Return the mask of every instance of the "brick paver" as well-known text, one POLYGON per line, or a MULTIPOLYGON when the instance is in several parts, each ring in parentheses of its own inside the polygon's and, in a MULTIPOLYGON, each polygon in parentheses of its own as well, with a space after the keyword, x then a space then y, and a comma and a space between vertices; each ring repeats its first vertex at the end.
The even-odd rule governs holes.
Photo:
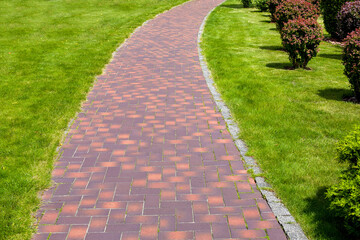
POLYGON ((137 31, 116 54, 103 75, 99 76, 83 107, 82 111, 74 123, 61 150, 62 154, 53 171, 53 180, 57 184, 42 195, 44 203, 40 211, 43 216, 39 223, 38 233, 33 239, 117 239, 238 239, 255 238, 286 239, 282 229, 256 187, 254 180, 247 174, 237 150, 207 87, 198 59, 197 46, 197 36, 201 23, 208 12, 224 0, 194 0, 160 15, 137 31))

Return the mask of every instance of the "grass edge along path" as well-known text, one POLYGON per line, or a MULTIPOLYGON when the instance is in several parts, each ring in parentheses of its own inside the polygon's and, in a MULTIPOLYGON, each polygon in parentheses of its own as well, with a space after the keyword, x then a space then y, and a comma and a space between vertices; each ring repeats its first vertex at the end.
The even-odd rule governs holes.
POLYGON ((96 76, 100 74, 116 49, 137 27, 158 14, 187 1, 185 0, 141 0, 131 1, 127 0, 117 1, 82 0, 76 1, 15 0, 0 2, 0 30, 2 34, 0 54, 1 63, 0 70, 0 189, 0 239, 30 239, 35 230, 33 225, 35 220, 33 216, 39 205, 39 191, 49 187, 54 159, 57 155, 56 149, 59 145, 70 119, 74 118, 93 83, 96 76))
POLYGON ((310 71, 300 69, 293 71, 284 69, 290 64, 286 53, 282 51, 280 36, 274 24, 270 24, 268 14, 259 12, 254 9, 244 9, 238 1, 230 0, 214 10, 207 20, 201 45, 213 78, 224 100, 229 107, 240 128, 240 138, 246 142, 249 148, 249 154, 255 157, 264 171, 264 175, 310 239, 343 239, 343 234, 332 214, 328 209, 324 194, 326 188, 335 183, 343 167, 335 159, 335 143, 348 133, 358 121, 357 117, 360 113, 360 106, 342 101, 342 96, 351 94, 348 82, 343 73, 343 67, 341 63, 341 48, 324 42, 320 47, 319 55, 309 63, 310 71))

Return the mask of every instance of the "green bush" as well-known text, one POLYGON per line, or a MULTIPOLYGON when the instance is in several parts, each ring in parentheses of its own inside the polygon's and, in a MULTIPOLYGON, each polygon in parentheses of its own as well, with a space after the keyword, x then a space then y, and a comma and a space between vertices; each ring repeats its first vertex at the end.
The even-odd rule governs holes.
POLYGON ((249 8, 251 6, 252 2, 251 0, 242 0, 243 7, 245 8, 249 8))
POLYGON ((350 164, 351 166, 355 166, 360 164, 359 159, 360 161, 360 127, 358 127, 347 136, 345 138, 343 141, 339 142, 337 149, 338 156, 337 157, 338 161, 342 162, 346 162, 350 164))
POLYGON ((257 8, 261 11, 263 12, 267 11, 269 6, 268 7, 268 2, 270 1, 266 0, 255 0, 255 4, 256 8, 257 8))
POLYGON ((356 30, 349 34, 345 41, 345 45, 343 55, 343 57, 342 55, 344 67, 345 65, 344 73, 348 78, 354 92, 356 100, 360 103, 360 28, 356 29, 356 30))
POLYGON ((321 0, 320 5, 321 10, 323 14, 325 28, 330 35, 334 38, 339 39, 339 37, 337 33, 338 28, 337 25, 337 15, 341 8, 345 2, 351 2, 354 0, 321 0))
POLYGON ((358 167, 354 169, 350 169, 346 171, 340 176, 340 180, 338 184, 329 188, 327 192, 327 197, 330 201, 330 210, 334 211, 335 215, 343 220, 344 226, 348 233, 356 238, 360 237, 360 178, 360 171, 358 167))
POLYGON ((338 184, 329 188, 327 191, 326 196, 330 201, 330 209, 333 210, 336 216, 344 220, 344 225, 349 234, 357 238, 360 238, 360 164, 360 127, 358 127, 348 135, 343 141, 339 142, 337 149, 338 153, 338 160, 341 162, 346 162, 350 163, 349 168, 340 176, 340 180, 338 184))

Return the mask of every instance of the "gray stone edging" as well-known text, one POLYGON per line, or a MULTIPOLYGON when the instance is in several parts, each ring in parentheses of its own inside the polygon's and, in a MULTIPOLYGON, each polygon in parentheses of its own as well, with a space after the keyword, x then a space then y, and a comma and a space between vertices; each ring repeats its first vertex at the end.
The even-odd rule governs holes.
MULTIPOLYGON (((240 152, 240 154, 246 164, 246 168, 252 170, 254 174, 260 174, 262 171, 253 157, 246 156, 248 149, 244 141, 240 140, 238 136, 240 131, 238 126, 232 118, 230 110, 222 99, 221 94, 217 90, 214 82, 211 76, 211 73, 207 66, 206 60, 202 53, 200 45, 206 21, 211 13, 216 7, 208 13, 208 14, 204 19, 198 33, 198 51, 200 64, 209 89, 212 94, 217 106, 222 114, 231 135, 236 145, 240 152)), ((299 224, 295 220, 294 218, 282 202, 275 196, 274 192, 265 189, 271 188, 271 187, 263 177, 254 177, 258 188, 269 205, 287 235, 290 240, 305 240, 309 239, 305 235, 299 224)))

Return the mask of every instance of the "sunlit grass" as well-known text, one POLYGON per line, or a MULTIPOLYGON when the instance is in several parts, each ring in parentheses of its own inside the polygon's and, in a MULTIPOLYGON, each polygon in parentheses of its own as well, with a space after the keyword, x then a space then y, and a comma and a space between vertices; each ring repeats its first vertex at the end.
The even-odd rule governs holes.
POLYGON ((348 81, 344 75, 341 60, 341 48, 325 42, 321 44, 319 55, 307 65, 313 70, 286 70, 285 67, 291 66, 286 53, 282 51, 281 40, 274 24, 269 22, 269 16, 254 9, 243 9, 237 0, 229 0, 213 12, 207 23, 203 37, 202 47, 217 86, 239 125, 241 131, 240 136, 248 145, 250 149, 249 155, 255 156, 264 171, 265 176, 272 185, 277 194, 283 201, 311 239, 343 239, 338 224, 329 211, 323 194, 326 188, 337 181, 340 172, 343 168, 335 159, 335 144, 359 122, 360 106, 342 101, 342 96, 351 94, 348 81))
POLYGON ((150 18, 163 11, 186 0, 35 0, 12 0, 10 1, 0 1, 0 63, 0 212, 0 239, 29 239, 34 230, 31 214, 37 209, 39 202, 37 195, 38 191, 49 186, 51 169, 58 145, 70 119, 74 117, 94 80, 95 76, 101 73, 104 66, 108 62, 117 46, 137 27, 150 18))

